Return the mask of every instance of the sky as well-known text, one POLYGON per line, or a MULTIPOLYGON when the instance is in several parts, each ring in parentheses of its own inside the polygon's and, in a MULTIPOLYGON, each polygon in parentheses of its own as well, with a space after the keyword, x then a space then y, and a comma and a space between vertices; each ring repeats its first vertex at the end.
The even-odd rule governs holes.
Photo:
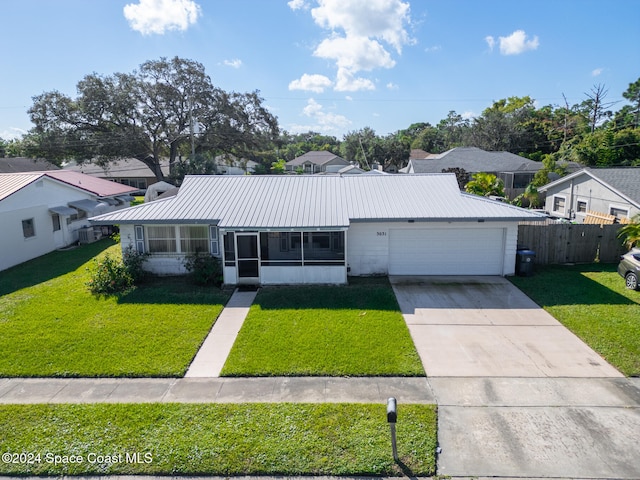
POLYGON ((0 139, 19 138, 33 127, 27 112, 35 95, 55 90, 75 98, 77 83, 87 74, 131 73, 147 60, 178 57, 202 62, 214 85, 228 91, 245 92, 259 91, 265 105, 278 119, 280 127, 290 133, 316 132, 341 138, 346 133, 368 127, 383 136, 422 121, 437 124, 452 110, 468 119, 479 115, 495 101, 513 96, 531 96, 538 106, 580 103, 596 85, 604 85, 616 111, 625 104, 622 94, 640 75, 640 0, 179 0, 0 0, 2 67, 0 78, 0 139))

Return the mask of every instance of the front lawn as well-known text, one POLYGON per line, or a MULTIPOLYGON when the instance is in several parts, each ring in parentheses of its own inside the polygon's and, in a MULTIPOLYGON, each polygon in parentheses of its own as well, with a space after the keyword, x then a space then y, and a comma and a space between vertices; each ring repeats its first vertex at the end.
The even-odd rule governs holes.
POLYGON ((640 292, 626 289, 624 279, 616 273, 616 265, 589 264, 591 265, 537 267, 533 277, 514 277, 510 280, 531 298, 578 336, 621 372, 628 376, 640 376, 640 292))
POLYGON ((434 476, 437 438, 436 406, 432 405, 399 405, 397 426, 398 452, 403 469, 393 461, 385 405, 355 404, 96 404, 92 405, 0 405, 0 454, 0 475, 111 475, 126 474, 165 475, 389 475, 434 476))
POLYGON ((216 289, 196 287, 184 279, 154 279, 122 297, 99 297, 91 295, 86 286, 93 257, 100 254, 119 255, 120 246, 108 239, 72 250, 52 253, 3 272, 0 280, 0 376, 116 377, 120 376, 141 377, 182 376, 229 297, 216 289))
POLYGON ((422 376, 424 371, 390 285, 386 278, 351 279, 348 286, 267 287, 260 291, 246 319, 222 371, 222 376, 304 376, 308 375, 347 376, 422 376))

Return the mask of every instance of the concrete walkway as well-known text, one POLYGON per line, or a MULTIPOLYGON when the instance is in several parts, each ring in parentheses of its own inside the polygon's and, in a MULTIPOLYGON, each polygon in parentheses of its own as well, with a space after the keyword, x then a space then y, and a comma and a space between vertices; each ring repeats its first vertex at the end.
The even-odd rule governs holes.
POLYGON ((242 291, 236 289, 224 308, 198 352, 185 375, 186 378, 202 378, 219 377, 221 371, 258 291, 242 291))
POLYGON ((307 403, 385 403, 392 395, 401 403, 435 403, 435 398, 425 377, 378 377, 356 378, 332 377, 265 377, 261 378, 200 378, 98 379, 28 379, 22 378, 0 379, 0 404, 67 403, 140 403, 163 402, 194 403, 292 402, 307 403))

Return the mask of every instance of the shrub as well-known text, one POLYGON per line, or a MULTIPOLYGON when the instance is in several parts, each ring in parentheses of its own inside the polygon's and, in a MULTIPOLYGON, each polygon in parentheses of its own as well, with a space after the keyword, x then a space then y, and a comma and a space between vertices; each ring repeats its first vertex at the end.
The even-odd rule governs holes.
POLYGON ((91 278, 87 284, 91 293, 109 295, 124 293, 131 289, 138 283, 143 280, 146 274, 142 267, 143 264, 146 259, 146 254, 141 254, 129 247, 123 255, 123 260, 120 261, 108 255, 94 261, 95 266, 91 274, 91 278))
POLYGON ((195 254, 187 256, 185 259, 184 266, 191 275, 195 283, 201 285, 211 285, 220 286, 223 281, 223 273, 221 263, 219 259, 209 254, 203 254, 197 251, 195 254))

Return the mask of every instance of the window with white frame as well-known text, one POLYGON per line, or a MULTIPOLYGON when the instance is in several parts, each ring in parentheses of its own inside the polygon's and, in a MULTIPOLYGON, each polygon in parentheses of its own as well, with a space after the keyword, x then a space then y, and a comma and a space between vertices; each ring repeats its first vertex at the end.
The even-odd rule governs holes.
POLYGON ((182 254, 205 253, 219 254, 217 244, 217 230, 214 238, 210 236, 210 226, 206 225, 150 225, 145 227, 146 241, 149 253, 162 254, 182 254))
POLYGON ((61 225, 60 218, 59 214, 53 214, 52 217, 53 232, 62 230, 61 229, 61 225))
POLYGON ((22 220, 22 224, 23 234, 24 238, 30 238, 35 236, 35 228, 34 219, 32 218, 30 219, 22 220))
POLYGON ((565 209, 566 198, 562 196, 554 196, 553 199, 553 211, 556 212, 564 213, 565 209))
POLYGON ((610 206, 609 213, 609 214, 614 216, 618 219, 627 218, 629 217, 629 209, 621 206, 617 206, 613 205, 615 206, 610 206))
POLYGON ((588 206, 587 201, 585 200, 577 200, 576 205, 576 212, 579 213, 584 213, 586 214, 588 206))
POLYGON ((196 226, 179 226, 180 242, 180 249, 181 253, 186 253, 190 254, 195 253, 207 253, 210 251, 208 226, 204 225, 200 225, 196 226))

